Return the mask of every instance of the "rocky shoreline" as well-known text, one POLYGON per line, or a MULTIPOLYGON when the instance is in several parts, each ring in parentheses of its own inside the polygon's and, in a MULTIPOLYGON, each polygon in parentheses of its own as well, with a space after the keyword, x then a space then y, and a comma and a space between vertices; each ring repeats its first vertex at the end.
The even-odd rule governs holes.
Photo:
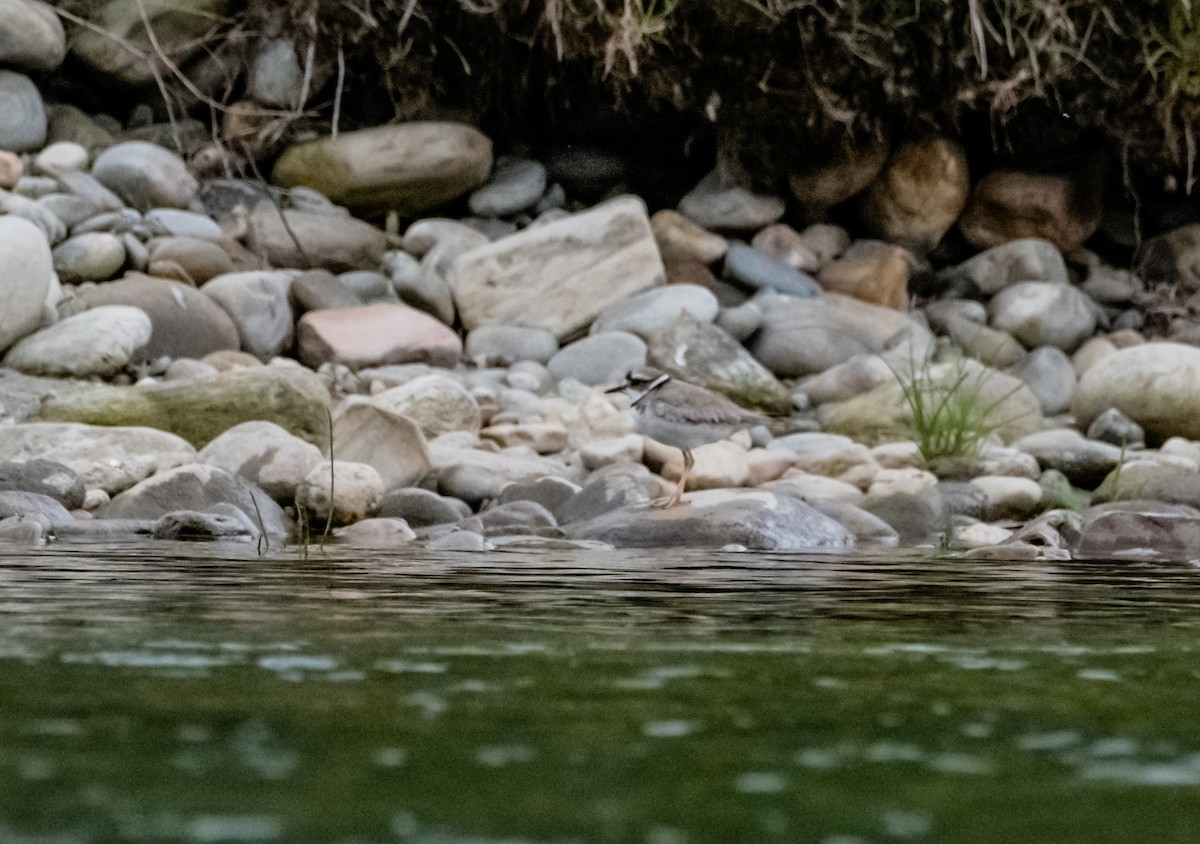
POLYGON ((873 162, 854 157, 791 180, 792 199, 755 192, 716 170, 670 207, 653 210, 625 189, 616 163, 588 149, 552 162, 495 152, 488 136, 464 123, 419 120, 292 144, 274 164, 270 183, 214 174, 212 149, 185 158, 158 142, 179 126, 125 126, 66 105, 47 105, 27 73, 55 67, 67 50, 57 16, 34 0, 0 4, 28 15, 24 31, 9 13, 0 54, 0 543, 26 545, 153 538, 305 543, 329 541, 369 547, 472 551, 500 548, 692 547, 837 552, 911 546, 1009 560, 1156 556, 1187 561, 1200 549, 1200 355, 1192 312, 1200 225, 1179 226, 1144 243, 1133 268, 1115 267, 1085 246, 1102 221, 1070 178, 997 169, 972 180, 962 146, 946 135, 913 136, 873 162), (683 504, 654 507, 684 469, 681 451, 640 435, 628 398, 605 391, 647 364, 769 415, 766 423, 698 448, 683 504), (852 202, 862 231, 823 222, 799 224, 852 202), (947 235, 967 244, 961 259, 943 261, 947 235))

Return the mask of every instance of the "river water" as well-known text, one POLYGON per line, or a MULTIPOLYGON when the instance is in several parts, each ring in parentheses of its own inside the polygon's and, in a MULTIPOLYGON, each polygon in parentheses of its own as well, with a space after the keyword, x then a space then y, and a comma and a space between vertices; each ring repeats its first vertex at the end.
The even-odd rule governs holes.
POLYGON ((439 844, 778 842, 1195 842, 1200 835, 1200 574, 1191 567, 1093 563, 1003 564, 907 558, 851 559, 720 553, 540 552, 442 556, 344 552, 261 559, 237 547, 159 544, 132 547, 52 548, 31 554, 0 550, 0 844, 90 844, 94 842, 425 842, 439 844))

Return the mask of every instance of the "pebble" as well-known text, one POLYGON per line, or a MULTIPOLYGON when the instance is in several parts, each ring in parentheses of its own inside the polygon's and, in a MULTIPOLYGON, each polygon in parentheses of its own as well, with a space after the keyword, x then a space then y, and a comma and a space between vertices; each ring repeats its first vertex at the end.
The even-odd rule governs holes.
POLYGON ((144 212, 157 207, 187 208, 198 193, 199 184, 189 171, 183 159, 174 153, 155 144, 142 141, 127 141, 110 147, 98 155, 92 167, 92 174, 99 182, 119 196, 133 208, 144 212))
POLYGON ((344 406, 334 420, 332 453, 343 459, 372 466, 382 479, 385 491, 413 484, 427 474, 432 467, 431 456, 421 430, 413 420, 366 402, 355 402, 344 406))
POLYGON ((40 71, 55 70, 62 62, 66 53, 66 40, 63 27, 53 7, 41 0, 0 0, 0 65, 40 71))
POLYGON ((115 277, 126 263, 127 255, 125 246, 120 238, 108 232, 94 232, 74 235, 54 247, 52 255, 55 269, 63 283, 74 284, 91 281, 105 281, 115 277))
POLYGON ((518 361, 533 361, 546 364, 560 348, 554 333, 547 330, 514 325, 486 324, 478 327, 466 336, 464 353, 466 358, 473 361, 481 361, 486 365, 498 365, 505 366, 518 361))
POLYGON ((141 309, 149 316, 153 327, 151 338, 144 351, 144 360, 155 360, 161 358, 202 358, 211 351, 240 348, 240 337, 236 326, 223 309, 210 298, 189 285, 173 281, 128 273, 123 279, 96 286, 78 290, 71 301, 64 304, 64 310, 71 313, 106 305, 127 305, 141 309))
POLYGON ((53 177, 59 177, 66 173, 75 172, 81 172, 87 169, 90 158, 87 149, 79 144, 67 141, 60 141, 47 146, 34 157, 34 172, 53 177))
POLYGON ((0 148, 14 152, 23 152, 39 147, 44 143, 47 133, 47 119, 45 106, 38 88, 27 76, 10 70, 0 69, 0 148))
POLYGON ((328 521, 336 525, 346 525, 361 521, 374 513, 384 495, 384 484, 380 475, 371 465, 335 459, 331 464, 323 463, 312 468, 296 489, 295 496, 297 507, 309 514, 310 524, 317 527, 328 521))
POLYGON ((472 193, 468 199, 468 206, 473 213, 482 217, 507 217, 524 211, 536 204, 545 191, 548 177, 546 167, 539 162, 527 159, 515 159, 499 162, 488 183, 472 193))
POLYGON ((1095 332, 1097 325, 1097 307, 1075 286, 1043 282, 1022 282, 1005 288, 992 299, 988 309, 990 325, 1009 334, 1029 348, 1051 346, 1069 353, 1076 349, 1095 332))
POLYGON ((43 232, 32 223, 18 217, 0 216, 0 267, 5 268, 0 274, 0 352, 37 328, 43 320, 43 308, 57 284, 55 277, 51 251, 43 232))
POLYGON ((705 229, 736 231, 757 231, 778 221, 783 215, 786 208, 784 201, 778 196, 757 194, 743 187, 728 182, 715 170, 706 176, 686 195, 679 202, 678 211, 685 217, 705 229))
POLYGON ((767 290, 798 298, 811 298, 820 295, 821 287, 815 279, 788 265, 767 257, 751 247, 737 242, 730 246, 725 258, 725 277, 754 291, 767 290))

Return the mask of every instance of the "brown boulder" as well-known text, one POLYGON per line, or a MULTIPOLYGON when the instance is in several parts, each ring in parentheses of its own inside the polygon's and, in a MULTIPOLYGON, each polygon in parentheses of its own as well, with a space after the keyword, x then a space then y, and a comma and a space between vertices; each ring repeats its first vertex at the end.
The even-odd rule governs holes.
POLYGON ((929 138, 905 142, 894 151, 876 180, 870 185, 862 196, 861 211, 865 222, 877 237, 922 253, 933 249, 954 224, 965 208, 970 189, 969 172, 965 153, 958 141, 942 136, 933 136, 929 138))
POLYGON ((868 303, 903 311, 908 303, 909 266, 905 248, 880 241, 858 241, 840 257, 827 264, 817 275, 818 282, 828 291, 843 294, 868 303))
POLYGON ((1064 253, 1075 252, 1096 230, 1100 222, 1102 184, 1093 183, 1082 170, 1071 174, 1045 174, 999 169, 988 174, 976 185, 968 205, 958 224, 965 239, 976 247, 987 248, 1020 238, 1039 238, 1051 241, 1064 253))
POLYGON ((885 143, 876 143, 846 151, 826 164, 788 175, 788 184, 793 194, 802 207, 810 214, 818 214, 857 195, 876 179, 887 159, 889 150, 885 143))

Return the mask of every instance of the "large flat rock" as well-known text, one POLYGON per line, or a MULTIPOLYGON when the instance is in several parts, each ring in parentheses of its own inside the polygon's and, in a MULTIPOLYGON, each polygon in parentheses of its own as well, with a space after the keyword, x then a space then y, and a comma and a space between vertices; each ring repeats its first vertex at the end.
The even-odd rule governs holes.
POLYGON ((630 295, 664 283, 665 272, 643 203, 635 197, 621 197, 553 223, 528 229, 464 253, 453 262, 449 280, 463 324, 469 331, 483 324, 496 323, 548 329, 562 340, 581 334, 604 308, 630 295))

